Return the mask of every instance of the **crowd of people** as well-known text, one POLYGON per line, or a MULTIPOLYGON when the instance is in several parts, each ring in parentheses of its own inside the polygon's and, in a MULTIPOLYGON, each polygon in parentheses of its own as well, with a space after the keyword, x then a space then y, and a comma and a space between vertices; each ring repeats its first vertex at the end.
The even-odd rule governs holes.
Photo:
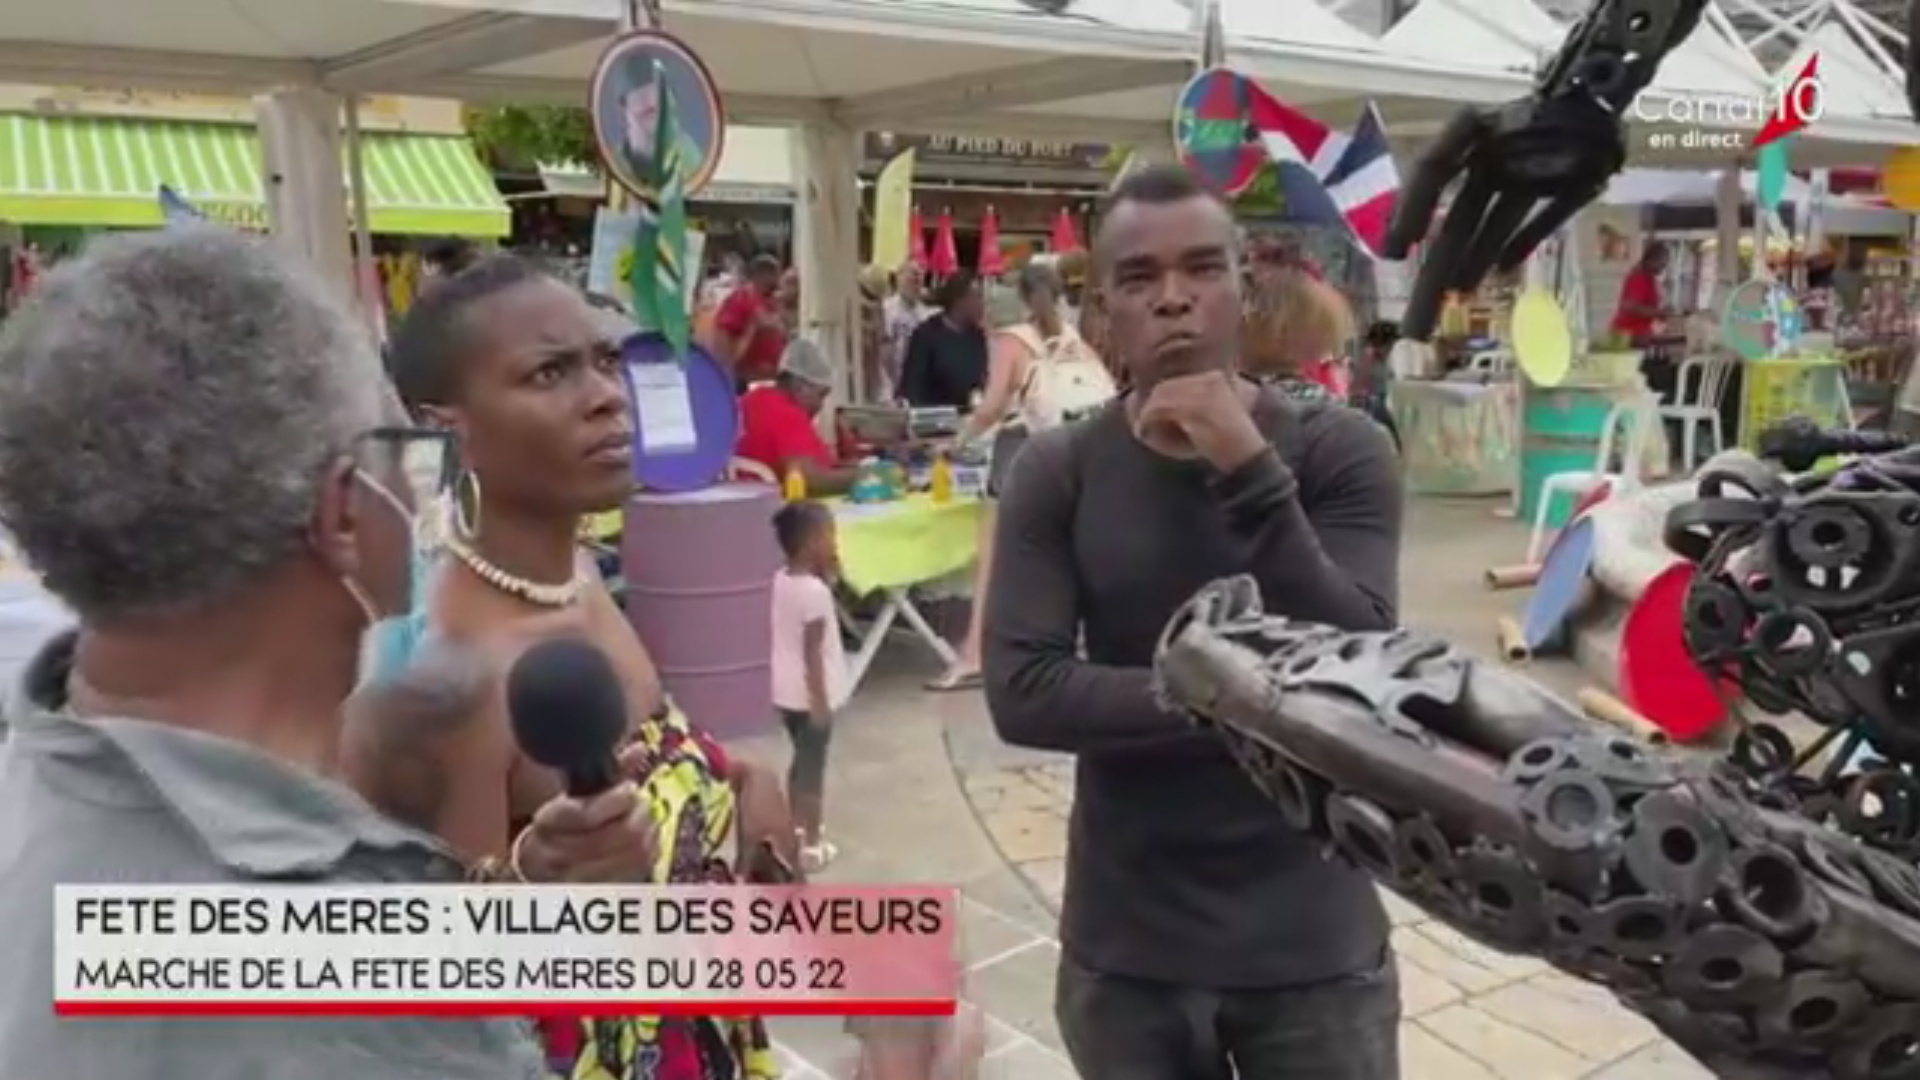
MULTIPOLYGON (((766 1030, 754 1019, 597 1017, 544 1024, 481 1020, 69 1021, 46 1009, 54 884, 100 881, 783 881, 826 865, 824 778, 833 722, 849 692, 830 591, 837 569, 833 516, 817 502, 791 502, 771 524, 786 558, 774 587, 774 700, 795 747, 786 779, 730 755, 681 716, 579 539, 583 519, 620 506, 630 489, 633 426, 617 348, 632 326, 527 261, 462 253, 442 266, 381 356, 333 291, 285 254, 241 235, 195 227, 101 240, 50 275, 0 339, 0 518, 24 559, 78 621, 34 655, 5 715, 11 731, 0 773, 0 998, 0 1075, 254 1075, 486 1077, 773 1076, 766 1030), (500 694, 504 669, 534 642, 583 637, 612 660, 630 715, 624 786, 581 800, 516 747, 500 694)), ((1351 315, 1304 264, 1244 269, 1230 211, 1179 169, 1144 169, 1119 185, 1088 260, 1023 266, 1001 306, 965 274, 946 279, 923 301, 919 272, 903 267, 878 300, 882 365, 908 402, 965 409, 963 439, 993 442, 991 534, 980 559, 975 623, 942 689, 983 684, 995 726, 1010 743, 1078 754, 1058 1014, 1076 1068, 1086 1077, 1386 1080, 1396 1075, 1397 992, 1383 914, 1370 884, 1287 830, 1214 741, 1156 703, 1148 671, 1155 640, 1177 606, 1214 577, 1253 574, 1271 611, 1359 630, 1394 623, 1401 495, 1391 441, 1360 412, 1313 399, 1339 396, 1351 315)), ((831 493, 848 473, 812 422, 834 383, 834 365, 784 317, 799 283, 767 260, 748 263, 709 327, 716 351, 744 383, 742 453, 831 493)), ((862 1080, 958 1077, 981 1048, 977 1027, 863 1029, 862 1080)))

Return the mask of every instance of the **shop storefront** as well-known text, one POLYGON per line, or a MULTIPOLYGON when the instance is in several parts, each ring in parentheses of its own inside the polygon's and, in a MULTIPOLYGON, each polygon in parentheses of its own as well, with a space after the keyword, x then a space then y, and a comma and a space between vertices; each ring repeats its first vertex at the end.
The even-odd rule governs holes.
MULTIPOLYGON (((0 220, 25 228, 39 226, 120 229, 160 228, 165 222, 156 194, 165 185, 213 220, 241 228, 265 229, 267 214, 258 135, 253 127, 133 119, 21 116, 0 117, 0 143, 14 147, 11 155, 0 155, 0 220)), ((506 235, 507 209, 464 138, 450 136, 369 134, 364 145, 370 232, 379 235, 450 235, 490 238, 506 235)))
POLYGON ((1079 236, 1086 236, 1097 201, 1128 154, 1128 148, 1109 144, 1008 138, 868 132, 865 137, 861 167, 863 182, 863 259, 871 240, 872 181, 889 160, 909 148, 915 149, 915 204, 929 226, 943 211, 952 215, 958 255, 962 266, 978 265, 980 229, 990 210, 997 220, 1003 256, 1011 263, 1046 248, 1048 236, 1063 208, 1073 219, 1079 236))
MULTIPOLYGON (((160 228, 167 222, 158 197, 164 186, 215 223, 263 232, 269 225, 261 146, 250 103, 233 99, 75 89, 0 87, 0 241, 14 267, 56 261, 95 231, 160 228)), ((374 98, 363 109, 363 152, 369 228, 386 275, 404 273, 412 238, 454 236, 493 241, 509 235, 510 212, 459 126, 457 105, 374 98)), ((27 270, 10 276, 23 281, 34 276, 27 270)), ((411 290, 388 288, 390 296, 411 290)))

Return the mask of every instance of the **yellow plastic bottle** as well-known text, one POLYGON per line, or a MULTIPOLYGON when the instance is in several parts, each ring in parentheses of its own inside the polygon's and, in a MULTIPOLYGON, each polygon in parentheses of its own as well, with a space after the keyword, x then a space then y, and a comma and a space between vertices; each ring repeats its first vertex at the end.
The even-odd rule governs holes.
POLYGON ((805 475, 799 467, 795 466, 788 469, 784 478, 783 487, 783 495, 786 501, 793 502, 804 501, 807 497, 807 487, 805 475))
POLYGON ((932 501, 937 504, 950 503, 953 497, 954 481, 952 464, 948 455, 943 452, 936 455, 932 465, 930 492, 932 501))

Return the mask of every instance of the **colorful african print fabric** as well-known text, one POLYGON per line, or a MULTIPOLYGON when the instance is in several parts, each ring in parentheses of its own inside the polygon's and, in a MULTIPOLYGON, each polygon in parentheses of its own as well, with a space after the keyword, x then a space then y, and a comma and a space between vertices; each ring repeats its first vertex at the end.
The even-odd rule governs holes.
MULTIPOLYGON (((763 1022, 758 1019, 663 1017, 597 1017, 546 1025, 548 1056, 561 1080, 778 1080, 779 1072, 763 1022)), ((663 841, 653 880, 672 883, 715 884, 734 880, 721 851, 735 818, 734 794, 726 776, 724 751, 692 729, 680 712, 671 708, 665 716, 644 722, 635 740, 650 751, 638 779, 663 841)))

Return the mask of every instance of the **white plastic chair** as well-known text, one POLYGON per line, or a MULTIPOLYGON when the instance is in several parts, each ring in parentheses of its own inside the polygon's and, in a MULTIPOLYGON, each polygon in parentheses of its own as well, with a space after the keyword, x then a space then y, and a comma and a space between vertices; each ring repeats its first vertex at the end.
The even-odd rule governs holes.
POLYGON ((1674 403, 1661 405, 1658 410, 1659 419, 1677 421, 1681 430, 1683 473, 1690 475, 1701 459, 1697 455, 1697 435, 1703 425, 1712 437, 1713 453, 1726 449, 1720 409, 1736 359, 1723 356, 1698 356, 1685 360, 1678 371, 1674 403))
POLYGON ((1556 496, 1566 495, 1577 501, 1605 483, 1615 496, 1640 486, 1642 465, 1652 426, 1658 422, 1656 397, 1649 393, 1637 401, 1616 404, 1608 412, 1592 470, 1554 473, 1542 480, 1526 556, 1527 564, 1538 563, 1547 533, 1547 517, 1556 496), (1619 433, 1624 428, 1626 433, 1619 472, 1613 471, 1612 463, 1619 433))
POLYGON ((1489 375, 1511 374, 1516 365, 1515 357, 1511 350, 1503 348, 1497 348, 1473 353, 1466 364, 1468 370, 1478 374, 1489 375))

